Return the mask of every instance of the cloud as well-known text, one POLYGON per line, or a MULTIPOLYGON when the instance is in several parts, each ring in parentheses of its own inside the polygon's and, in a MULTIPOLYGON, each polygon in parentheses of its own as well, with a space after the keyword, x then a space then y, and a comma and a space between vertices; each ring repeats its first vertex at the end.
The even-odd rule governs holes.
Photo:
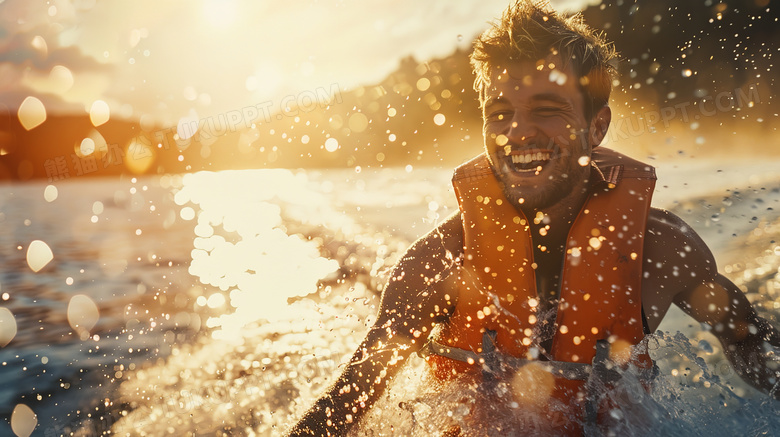
POLYGON ((11 108, 17 108, 26 97, 31 95, 38 97, 49 111, 63 113, 80 112, 84 111, 84 107, 102 96, 112 80, 115 70, 115 66, 103 63, 86 54, 77 46, 59 46, 57 35, 51 33, 57 28, 50 25, 28 26, 18 28, 21 32, 12 34, 6 33, 5 38, 0 39, 0 101, 11 108), (52 73, 56 66, 59 72, 65 71, 69 78, 63 86, 52 73))
MULTIPOLYGON (((506 0, 468 1, 434 0, 427 2, 400 0, 391 4, 377 0, 352 1, 338 0, 311 1, 305 0, 276 3, 230 0, 226 3, 140 0, 130 3, 59 0, 53 3, 6 0, 0 4, 0 64, 15 67, 9 77, 33 92, 55 93, 55 87, 44 83, 53 67, 61 64, 73 75, 74 91, 61 95, 63 101, 89 103, 88 99, 104 99, 114 108, 123 105, 132 113, 177 119, 192 109, 205 114, 226 111, 337 82, 343 90, 362 83, 376 83, 398 66, 398 60, 411 54, 420 60, 446 56, 458 47, 469 48, 471 39, 506 7, 506 0)), ((0 78, 0 94, 14 87, 7 78, 0 78)), ((557 0, 561 3, 583 0, 557 0)))
POLYGON ((56 36, 46 37, 49 27, 40 27, 30 31, 9 35, 0 42, 0 63, 6 62, 26 67, 30 66, 43 71, 48 71, 56 65, 64 65, 74 72, 85 71, 99 71, 106 72, 111 70, 111 66, 100 62, 94 58, 83 53, 79 47, 75 46, 62 47, 58 46, 56 36), (43 48, 34 47, 36 41, 43 41, 43 48))

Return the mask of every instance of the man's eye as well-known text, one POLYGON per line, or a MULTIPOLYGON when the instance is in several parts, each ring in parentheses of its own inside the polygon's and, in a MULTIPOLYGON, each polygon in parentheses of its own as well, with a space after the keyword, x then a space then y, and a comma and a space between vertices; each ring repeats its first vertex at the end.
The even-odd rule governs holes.
POLYGON ((492 113, 491 113, 486 117, 490 121, 503 121, 507 120, 511 118, 511 113, 508 111, 497 111, 492 113))

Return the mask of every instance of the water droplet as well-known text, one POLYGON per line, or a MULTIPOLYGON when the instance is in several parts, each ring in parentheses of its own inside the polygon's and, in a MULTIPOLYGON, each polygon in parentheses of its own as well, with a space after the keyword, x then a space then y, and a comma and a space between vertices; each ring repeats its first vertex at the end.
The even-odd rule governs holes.
POLYGON ((421 78, 417 81, 416 86, 419 91, 427 91, 429 88, 431 84, 429 79, 428 79, 424 77, 422 78, 421 78))
POLYGON ((33 411, 27 406, 23 404, 17 404, 13 411, 11 418, 11 428, 17 437, 29 437, 37 425, 37 417, 33 411))
POLYGON ((360 112, 356 112, 350 116, 348 123, 350 130, 354 131, 359 133, 364 131, 368 127, 369 121, 368 117, 364 114, 360 112))
POLYGON ((53 254, 49 246, 44 242, 40 240, 34 240, 29 245, 26 257, 29 267, 35 272, 37 272, 44 268, 53 258, 53 254))
POLYGON ((140 137, 133 139, 127 147, 124 160, 125 166, 132 172, 136 174, 142 174, 151 166, 155 158, 155 150, 144 137, 140 137))
POLYGON ((58 195, 58 189, 53 185, 49 185, 45 188, 44 193, 44 199, 48 202, 52 202, 57 199, 58 195))
POLYGON ((96 201, 93 203, 92 210, 93 214, 98 215, 102 214, 104 210, 104 206, 102 202, 100 201, 96 201))
POLYGON ((97 127, 105 123, 109 120, 110 116, 110 111, 109 107, 107 103, 101 100, 96 100, 92 105, 90 111, 90 119, 93 125, 93 126, 97 127))
POLYGON ((708 341, 704 340, 700 340, 698 344, 698 347, 703 351, 708 354, 712 354, 713 353, 713 349, 711 345, 708 341))
POLYGON ((67 311, 67 317, 71 328, 79 334, 82 340, 89 338, 89 332, 95 325, 99 318, 99 309, 92 299, 85 295, 82 294, 73 296, 70 300, 67 311))
POLYGON ((3 347, 10 343, 17 333, 17 326, 15 318, 9 309, 0 307, 0 347, 3 347))
POLYGON ((566 83, 567 79, 567 75, 564 73, 556 69, 553 69, 549 74, 548 80, 559 85, 563 85, 566 83))
POLYGON ((325 150, 329 152, 335 152, 340 147, 337 139, 331 137, 326 140, 324 146, 325 146, 325 150))
POLYGON ((90 155, 94 152, 96 148, 94 140, 90 138, 86 138, 81 141, 80 145, 79 150, 82 156, 86 157, 90 155))
POLYGON ((551 373, 541 363, 532 361, 528 364, 520 368, 511 379, 510 384, 514 397, 523 408, 528 407, 540 407, 547 404, 555 386, 555 379, 551 373))
POLYGON ((36 35, 31 42, 32 47, 35 49, 45 57, 48 55, 48 49, 47 44, 44 38, 40 35, 36 35))
POLYGON ((49 77, 50 82, 55 86, 58 93, 64 93, 70 89, 73 86, 74 80, 72 73, 67 67, 60 65, 55 65, 50 72, 49 77))
POLYGON ((33 129, 45 121, 47 117, 44 104, 38 99, 36 97, 28 96, 21 104, 18 110, 18 118, 23 127, 28 131, 33 129))

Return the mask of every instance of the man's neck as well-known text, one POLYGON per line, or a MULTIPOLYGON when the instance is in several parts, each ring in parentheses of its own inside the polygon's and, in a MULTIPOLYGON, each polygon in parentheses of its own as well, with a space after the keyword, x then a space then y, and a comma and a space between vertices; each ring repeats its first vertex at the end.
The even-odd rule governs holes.
POLYGON ((583 186, 575 188, 568 196, 555 204, 544 208, 523 208, 522 204, 520 208, 529 221, 534 242, 548 241, 554 244, 563 244, 571 227, 587 200, 590 192, 587 181, 583 186))

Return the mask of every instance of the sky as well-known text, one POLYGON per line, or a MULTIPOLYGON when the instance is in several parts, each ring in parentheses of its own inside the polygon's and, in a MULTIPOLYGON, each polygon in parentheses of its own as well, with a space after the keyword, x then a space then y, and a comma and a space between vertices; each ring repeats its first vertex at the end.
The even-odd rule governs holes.
MULTIPOLYGON (((49 114, 88 110, 98 101, 107 103, 111 117, 152 120, 156 123, 173 126, 185 118, 201 118, 267 102, 274 104, 287 96, 326 91, 341 92, 363 84, 377 83, 399 66, 399 59, 412 54, 418 60, 447 56, 457 47, 468 48, 476 35, 507 6, 507 0, 293 0, 282 2, 247 0, 119 0, 115 1, 77 0, 0 0, 0 103, 13 112, 28 95, 41 100, 49 114)), ((560 10, 577 11, 590 0, 558 0, 551 3, 560 10)))

